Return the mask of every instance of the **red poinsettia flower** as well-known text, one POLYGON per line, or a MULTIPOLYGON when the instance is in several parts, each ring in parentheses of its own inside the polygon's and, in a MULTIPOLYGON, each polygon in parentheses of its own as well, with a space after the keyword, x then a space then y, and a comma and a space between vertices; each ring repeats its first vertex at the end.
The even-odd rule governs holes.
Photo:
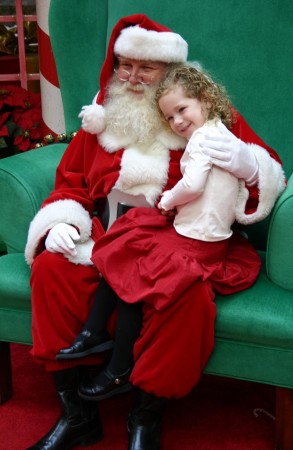
POLYGON ((21 112, 17 111, 12 114, 12 116, 16 124, 17 124, 23 129, 31 128, 34 126, 39 126, 39 125, 41 121, 41 110, 38 108, 30 108, 21 112))
POLYGON ((8 147, 12 147, 12 154, 22 151, 26 151, 35 147, 37 143, 42 141, 41 132, 42 117, 41 114, 41 101, 40 94, 30 92, 20 87, 8 85, 0 88, 0 158, 2 148, 4 156, 6 156, 8 147))
POLYGON ((3 86, 0 90, 0 109, 1 111, 4 105, 10 106, 14 108, 18 106, 24 108, 25 108, 25 103, 28 96, 28 91, 20 87, 15 86, 11 85, 3 86))
POLYGON ((10 115, 10 112, 5 112, 2 114, 0 114, 0 136, 8 136, 9 134, 7 126, 5 124, 10 115))

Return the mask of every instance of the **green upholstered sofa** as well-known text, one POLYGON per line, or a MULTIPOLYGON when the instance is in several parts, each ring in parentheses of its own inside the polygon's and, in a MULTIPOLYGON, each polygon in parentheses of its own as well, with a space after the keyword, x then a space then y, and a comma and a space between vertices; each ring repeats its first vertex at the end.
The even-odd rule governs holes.
MULTIPOLYGON (((293 32, 290 19, 291 1, 248 0, 244 2, 209 0, 185 0, 176 4, 171 0, 84 0, 51 0, 49 16, 50 33, 62 95, 67 133, 77 130, 81 124, 77 116, 82 105, 90 103, 98 89, 98 77, 112 27, 120 17, 135 13, 143 13, 180 33, 189 43, 189 59, 198 61, 226 86, 234 104, 259 135, 281 155, 288 180, 288 187, 277 203, 270 217, 262 223, 247 228, 247 235, 261 253, 263 260, 262 271, 255 285, 247 291, 227 297, 217 297, 216 343, 214 352, 205 370, 209 374, 274 385, 277 393, 276 412, 276 449, 293 450, 293 175, 293 135, 288 118, 292 117, 292 102, 290 98, 292 76, 290 55, 293 32)), ((43 200, 53 187, 55 169, 67 144, 53 144, 46 147, 0 160, 0 202, 1 206, 0 239, 6 251, 0 258, 0 404, 9 399, 12 394, 10 343, 31 344, 31 313, 29 280, 30 270, 24 261, 23 253, 29 224, 43 200)))

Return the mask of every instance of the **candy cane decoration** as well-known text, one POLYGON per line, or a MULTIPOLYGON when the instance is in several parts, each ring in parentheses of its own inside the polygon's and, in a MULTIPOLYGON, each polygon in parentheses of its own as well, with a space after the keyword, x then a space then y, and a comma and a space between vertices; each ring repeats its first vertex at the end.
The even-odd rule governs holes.
POLYGON ((40 77, 41 97, 42 104, 43 128, 44 134, 51 134, 54 136, 61 134, 65 132, 65 126, 63 106, 61 96, 55 62, 52 50, 49 32, 48 20, 48 16, 50 4, 50 0, 36 0, 36 6, 38 30, 39 52, 40 77))

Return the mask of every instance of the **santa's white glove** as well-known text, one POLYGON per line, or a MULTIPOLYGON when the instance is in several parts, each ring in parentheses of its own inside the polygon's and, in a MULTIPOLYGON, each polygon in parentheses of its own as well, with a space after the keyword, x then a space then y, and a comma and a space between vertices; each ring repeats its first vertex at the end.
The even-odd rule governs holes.
POLYGON ((89 105, 83 106, 81 111, 78 117, 82 119, 82 126, 83 130, 91 134, 98 134, 102 132, 105 128, 106 124, 105 111, 104 106, 96 104, 89 105))
POLYGON ((239 179, 243 179, 249 185, 253 185, 257 183, 258 179, 258 163, 254 154, 250 146, 239 139, 232 133, 221 123, 217 124, 223 132, 220 136, 210 136, 207 134, 204 141, 200 144, 202 148, 202 152, 211 158, 211 162, 215 165, 229 172, 239 179))
POLYGON ((53 253, 60 253, 67 254, 73 256, 77 254, 74 241, 80 241, 80 236, 77 230, 72 226, 65 223, 59 223, 52 228, 49 233, 45 241, 45 246, 47 250, 53 253))

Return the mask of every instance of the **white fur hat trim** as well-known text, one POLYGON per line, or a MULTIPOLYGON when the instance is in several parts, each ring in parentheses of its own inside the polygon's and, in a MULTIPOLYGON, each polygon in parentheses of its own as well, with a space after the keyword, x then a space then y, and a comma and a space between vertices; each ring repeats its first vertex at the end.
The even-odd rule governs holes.
POLYGON ((188 44, 179 34, 171 32, 160 32, 151 30, 147 30, 138 26, 128 27, 123 29, 115 42, 114 49, 115 54, 128 58, 138 60, 160 61, 168 63, 175 62, 186 62, 188 51, 188 44))

